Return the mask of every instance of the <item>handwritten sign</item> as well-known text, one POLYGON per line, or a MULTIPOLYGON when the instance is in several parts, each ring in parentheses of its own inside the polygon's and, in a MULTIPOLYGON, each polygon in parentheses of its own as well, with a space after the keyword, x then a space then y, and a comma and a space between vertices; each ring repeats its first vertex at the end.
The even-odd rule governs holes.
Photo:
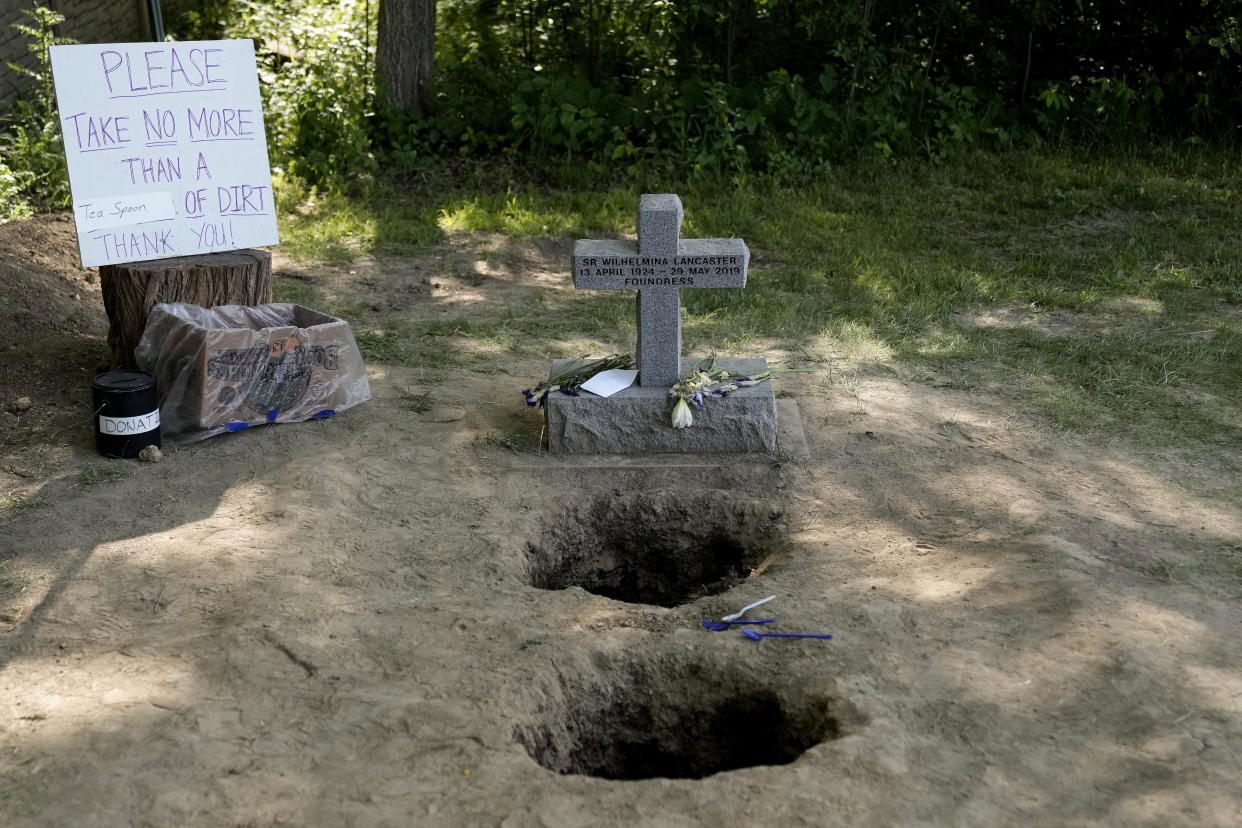
POLYGON ((51 57, 83 267, 200 254, 279 243, 252 40, 210 41, 52 46, 51 57))

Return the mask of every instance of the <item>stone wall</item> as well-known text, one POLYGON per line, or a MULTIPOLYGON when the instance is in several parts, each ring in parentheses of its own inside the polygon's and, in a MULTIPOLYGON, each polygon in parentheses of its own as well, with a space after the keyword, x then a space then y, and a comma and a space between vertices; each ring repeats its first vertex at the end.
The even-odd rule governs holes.
MULTIPOLYGON (((58 35, 72 38, 83 43, 134 42, 151 39, 147 0, 41 0, 40 4, 57 11, 67 18, 57 31, 58 35)), ((28 39, 10 26, 15 23, 29 24, 31 19, 20 11, 24 8, 33 8, 34 0, 6 0, 0 13, 0 116, 8 113, 26 88, 28 79, 7 67, 10 62, 29 67, 35 66, 35 56, 28 51, 28 39)), ((186 10, 201 8, 205 0, 161 0, 163 20, 168 24, 186 10)))

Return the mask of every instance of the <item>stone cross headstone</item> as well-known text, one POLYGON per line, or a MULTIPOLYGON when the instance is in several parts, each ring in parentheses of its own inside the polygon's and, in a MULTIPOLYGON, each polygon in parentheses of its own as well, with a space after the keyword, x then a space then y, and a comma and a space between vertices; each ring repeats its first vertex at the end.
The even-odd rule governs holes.
POLYGON ((639 385, 646 386, 671 386, 679 380, 681 348, 680 289, 687 288, 745 287, 750 251, 741 239, 680 239, 683 207, 677 194, 642 194, 638 208, 638 244, 623 240, 580 240, 575 243, 573 269, 575 287, 589 289, 637 289, 637 300, 639 385))

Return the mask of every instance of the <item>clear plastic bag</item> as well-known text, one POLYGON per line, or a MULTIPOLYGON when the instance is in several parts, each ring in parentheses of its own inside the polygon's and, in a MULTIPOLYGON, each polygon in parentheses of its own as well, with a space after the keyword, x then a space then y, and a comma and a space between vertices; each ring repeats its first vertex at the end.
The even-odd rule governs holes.
POLYGON ((328 416, 371 399, 364 364, 347 322, 298 305, 281 303, 253 306, 226 305, 210 308, 184 303, 162 303, 153 307, 135 354, 140 369, 157 377, 162 434, 184 441, 196 441, 227 431, 238 431, 259 424, 297 422, 328 416))

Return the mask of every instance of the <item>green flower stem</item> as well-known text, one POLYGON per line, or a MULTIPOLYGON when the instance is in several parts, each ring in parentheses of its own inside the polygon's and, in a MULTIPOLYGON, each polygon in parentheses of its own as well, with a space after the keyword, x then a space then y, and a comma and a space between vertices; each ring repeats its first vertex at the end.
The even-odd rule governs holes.
POLYGON ((814 372, 818 369, 802 369, 782 368, 768 369, 760 373, 734 378, 725 370, 716 370, 717 359, 714 355, 699 361, 689 375, 670 388, 669 396, 677 399, 672 412, 672 424, 674 428, 684 428, 694 424, 690 404, 703 410, 707 400, 717 396, 724 397, 742 387, 754 387, 778 374, 801 372, 814 372))
POLYGON ((577 387, 602 371, 614 369, 628 369, 634 366, 633 357, 629 354, 614 353, 604 357, 591 360, 584 356, 566 366, 562 371, 537 385, 532 389, 524 391, 527 406, 542 406, 548 394, 558 390, 571 395, 576 394, 577 387))

